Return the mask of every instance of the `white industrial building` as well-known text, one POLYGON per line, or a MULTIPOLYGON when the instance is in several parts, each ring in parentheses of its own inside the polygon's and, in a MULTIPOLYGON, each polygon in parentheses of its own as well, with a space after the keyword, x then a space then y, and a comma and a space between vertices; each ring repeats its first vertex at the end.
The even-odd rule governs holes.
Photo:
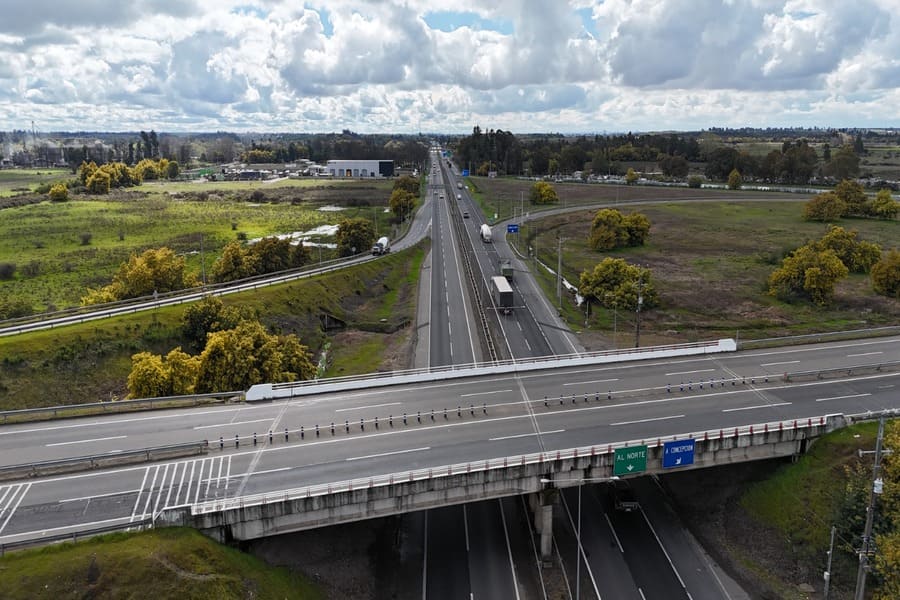
POLYGON ((326 173, 331 176, 337 178, 374 178, 393 177, 394 173, 394 165, 392 160, 328 160, 326 166, 326 173))

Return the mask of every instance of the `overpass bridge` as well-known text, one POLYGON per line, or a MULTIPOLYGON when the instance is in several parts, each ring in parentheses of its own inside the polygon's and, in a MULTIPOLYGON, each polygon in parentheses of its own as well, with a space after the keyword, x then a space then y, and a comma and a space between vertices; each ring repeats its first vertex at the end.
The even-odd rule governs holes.
POLYGON ((608 444, 518 455, 372 476, 167 508, 153 517, 154 526, 187 526, 195 528, 221 542, 243 541, 320 527, 508 496, 529 495, 543 560, 550 559, 552 538, 552 509, 557 489, 576 486, 585 479, 608 479, 660 473, 674 469, 695 469, 755 460, 793 456, 803 453, 814 439, 851 423, 855 420, 838 414, 813 418, 797 419, 608 444), (680 450, 678 459, 671 458, 673 447, 680 450))

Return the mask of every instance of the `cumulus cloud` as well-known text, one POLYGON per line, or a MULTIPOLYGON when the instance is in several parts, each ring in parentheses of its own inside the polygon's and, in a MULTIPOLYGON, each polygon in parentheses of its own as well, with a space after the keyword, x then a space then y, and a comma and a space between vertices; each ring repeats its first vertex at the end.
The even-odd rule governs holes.
POLYGON ((458 1, 450 4, 421 0, 155 0, 131 3, 0 0, 0 129, 18 128, 23 115, 59 129, 232 129, 400 131, 469 131, 474 123, 518 131, 593 131, 635 129, 678 129, 728 125, 900 125, 894 101, 900 84, 900 21, 894 0, 692 0, 689 11, 682 0, 573 0, 549 4, 542 0, 458 1))

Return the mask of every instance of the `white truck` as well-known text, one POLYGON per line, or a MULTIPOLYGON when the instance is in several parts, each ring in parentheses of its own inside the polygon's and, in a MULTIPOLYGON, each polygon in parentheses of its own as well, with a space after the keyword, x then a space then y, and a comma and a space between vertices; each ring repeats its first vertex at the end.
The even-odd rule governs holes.
POLYGON ((510 314, 513 307, 513 291, 508 280, 503 276, 492 276, 492 294, 494 298, 494 303, 498 310, 505 314, 510 314))
POLYGON ((482 224, 480 228, 480 235, 482 242, 487 243, 492 243, 492 232, 490 226, 487 224, 482 224))
POLYGON ((389 253, 390 251, 389 241, 387 237, 380 237, 377 241, 373 246, 371 251, 372 255, 381 255, 389 253))

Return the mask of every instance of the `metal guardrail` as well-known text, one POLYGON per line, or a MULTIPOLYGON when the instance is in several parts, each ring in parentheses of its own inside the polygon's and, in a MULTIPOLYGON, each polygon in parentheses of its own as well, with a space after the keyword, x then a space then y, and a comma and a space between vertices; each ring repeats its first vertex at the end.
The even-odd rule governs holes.
POLYGON ((809 371, 787 372, 782 376, 783 381, 789 382, 794 381, 822 380, 827 379, 872 373, 892 372, 900 370, 900 361, 889 361, 891 362, 878 363, 809 371))
POLYGON ((735 338, 739 350, 744 350, 750 347, 766 347, 781 346, 796 343, 811 343, 828 342, 837 339, 856 339, 870 337, 882 337, 900 334, 900 326, 883 326, 885 327, 868 328, 808 334, 802 334, 770 338, 748 339, 735 338))
POLYGON ((117 464, 125 464, 137 462, 148 462, 157 458, 169 458, 207 453, 209 446, 207 439, 200 441, 119 451, 109 453, 68 458, 48 460, 16 465, 0 466, 0 480, 18 479, 26 477, 37 477, 50 474, 67 473, 76 471, 91 470, 117 464))
POLYGON ((74 542, 99 535, 121 531, 140 530, 147 528, 152 528, 153 524, 151 517, 144 518, 120 524, 113 524, 77 530, 67 533, 44 535, 38 538, 31 538, 10 542, 0 543, 0 557, 4 556, 6 552, 14 551, 44 545, 63 542, 74 542))
POLYGON ((141 410, 159 408, 162 404, 171 405, 175 408, 183 406, 193 406, 228 401, 236 398, 243 401, 245 392, 241 391, 146 398, 105 402, 90 403, 0 411, 0 424, 4 424, 76 416, 83 416, 124 412, 133 412, 141 410))
POLYGON ((191 514, 195 515, 289 501, 297 499, 329 495, 357 490, 446 477, 476 472, 483 472, 533 464, 543 464, 561 460, 613 454, 616 449, 638 445, 658 448, 668 441, 692 439, 697 440, 727 439, 773 432, 825 426, 830 418, 844 417, 841 413, 803 418, 768 422, 763 423, 627 441, 475 461, 366 477, 257 494, 207 501, 191 505, 191 514))

